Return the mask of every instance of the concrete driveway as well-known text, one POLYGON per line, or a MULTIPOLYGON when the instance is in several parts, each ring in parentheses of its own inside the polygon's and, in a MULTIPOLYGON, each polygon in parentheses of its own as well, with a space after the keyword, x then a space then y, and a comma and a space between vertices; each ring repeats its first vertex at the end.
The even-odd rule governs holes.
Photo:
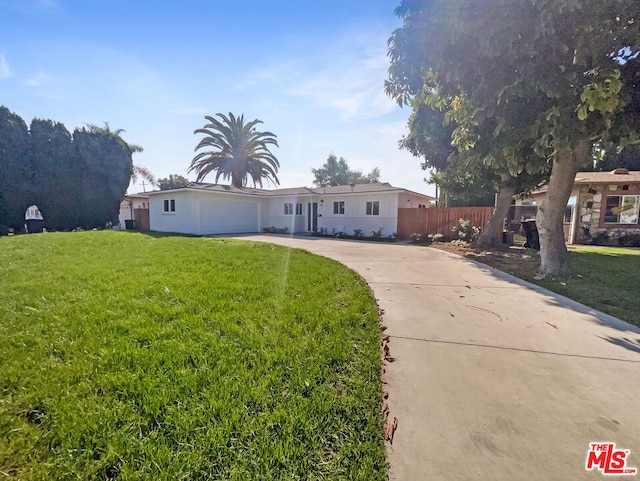
POLYGON ((370 243, 328 239, 253 235, 238 238, 298 247, 339 261, 361 274, 372 288, 384 313, 383 321, 391 338, 390 349, 397 361, 387 365, 390 413, 400 421, 392 445, 388 445, 391 480, 405 481, 434 480, 562 480, 605 479, 600 470, 586 471, 585 464, 590 442, 615 442, 617 447, 629 450, 626 467, 640 467, 640 329, 471 261, 434 249, 408 245, 370 243))

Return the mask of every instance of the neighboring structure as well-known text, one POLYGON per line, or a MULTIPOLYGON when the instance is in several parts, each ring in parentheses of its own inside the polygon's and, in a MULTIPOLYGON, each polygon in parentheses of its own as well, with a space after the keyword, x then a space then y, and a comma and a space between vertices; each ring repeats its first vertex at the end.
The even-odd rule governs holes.
POLYGON ((119 213, 119 229, 123 230, 127 228, 132 229, 134 228, 140 230, 149 230, 149 196, 146 194, 136 194, 126 195, 124 199, 121 201, 119 213))
MULTIPOLYGON (((608 172, 578 172, 567 208, 566 222, 568 226, 566 237, 569 244, 592 244, 629 245, 640 244, 639 210, 640 206, 640 171, 630 171, 621 168, 608 172)), ((532 197, 539 206, 547 189, 546 186, 532 193, 532 197)))
POLYGON ((201 183, 190 183, 185 188, 149 192, 150 214, 150 228, 155 231, 183 233, 200 235, 250 233, 260 232, 266 228, 274 227, 280 229, 286 228, 291 233, 320 232, 329 234, 342 232, 352 236, 357 228, 366 236, 381 229, 385 237, 397 231, 398 211, 400 207, 426 208, 434 198, 429 196, 394 187, 387 183, 358 184, 342 186, 311 188, 306 187, 268 190, 201 183))
POLYGON ((44 222, 43 217, 39 209, 36 205, 31 205, 26 209, 25 215, 26 229, 27 233, 42 233, 44 229, 44 222))

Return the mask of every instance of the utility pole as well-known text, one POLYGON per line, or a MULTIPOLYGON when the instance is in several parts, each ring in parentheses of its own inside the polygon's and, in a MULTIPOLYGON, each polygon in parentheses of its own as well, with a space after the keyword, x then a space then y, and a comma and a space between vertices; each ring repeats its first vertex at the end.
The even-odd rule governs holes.
POLYGON ((146 192, 146 184, 144 180, 143 180, 141 184, 139 184, 143 186, 143 192, 147 193, 146 192))

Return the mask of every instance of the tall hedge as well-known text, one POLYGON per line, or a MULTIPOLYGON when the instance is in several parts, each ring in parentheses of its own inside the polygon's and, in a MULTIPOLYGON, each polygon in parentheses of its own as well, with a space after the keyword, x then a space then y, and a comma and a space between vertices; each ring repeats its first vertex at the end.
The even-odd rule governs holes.
POLYGON ((32 170, 29 165, 30 161, 29 131, 24 121, 4 107, 0 106, 0 234, 5 233, 8 226, 21 226, 24 222, 24 213, 27 207, 29 186, 32 170))
POLYGON ((0 107, 0 234, 4 234, 10 226, 18 230, 24 225, 24 212, 29 205, 36 204, 42 212, 47 230, 68 230, 78 227, 86 228, 100 227, 117 220, 120 201, 126 192, 132 173, 132 149, 119 135, 108 128, 89 127, 75 130, 72 135, 63 124, 49 120, 33 119, 29 129, 21 118, 4 107, 0 107))

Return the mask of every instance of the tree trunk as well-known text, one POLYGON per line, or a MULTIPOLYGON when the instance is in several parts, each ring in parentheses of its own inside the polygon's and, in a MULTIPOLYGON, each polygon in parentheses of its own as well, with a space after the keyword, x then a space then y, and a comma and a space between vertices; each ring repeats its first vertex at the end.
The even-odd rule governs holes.
POLYGON ((546 195, 538 209, 536 220, 540 241, 540 274, 544 276, 550 275, 564 277, 570 276, 573 272, 570 266, 563 229, 563 221, 566 208, 574 183, 577 171, 591 151, 591 142, 587 139, 581 139, 570 149, 559 150, 554 158, 546 195))
POLYGON ((492 218, 482 230, 476 244, 478 248, 486 249, 500 247, 503 245, 502 236, 504 225, 504 220, 507 216, 512 201, 515 194, 515 187, 509 182, 503 181, 497 196, 495 209, 492 218))

